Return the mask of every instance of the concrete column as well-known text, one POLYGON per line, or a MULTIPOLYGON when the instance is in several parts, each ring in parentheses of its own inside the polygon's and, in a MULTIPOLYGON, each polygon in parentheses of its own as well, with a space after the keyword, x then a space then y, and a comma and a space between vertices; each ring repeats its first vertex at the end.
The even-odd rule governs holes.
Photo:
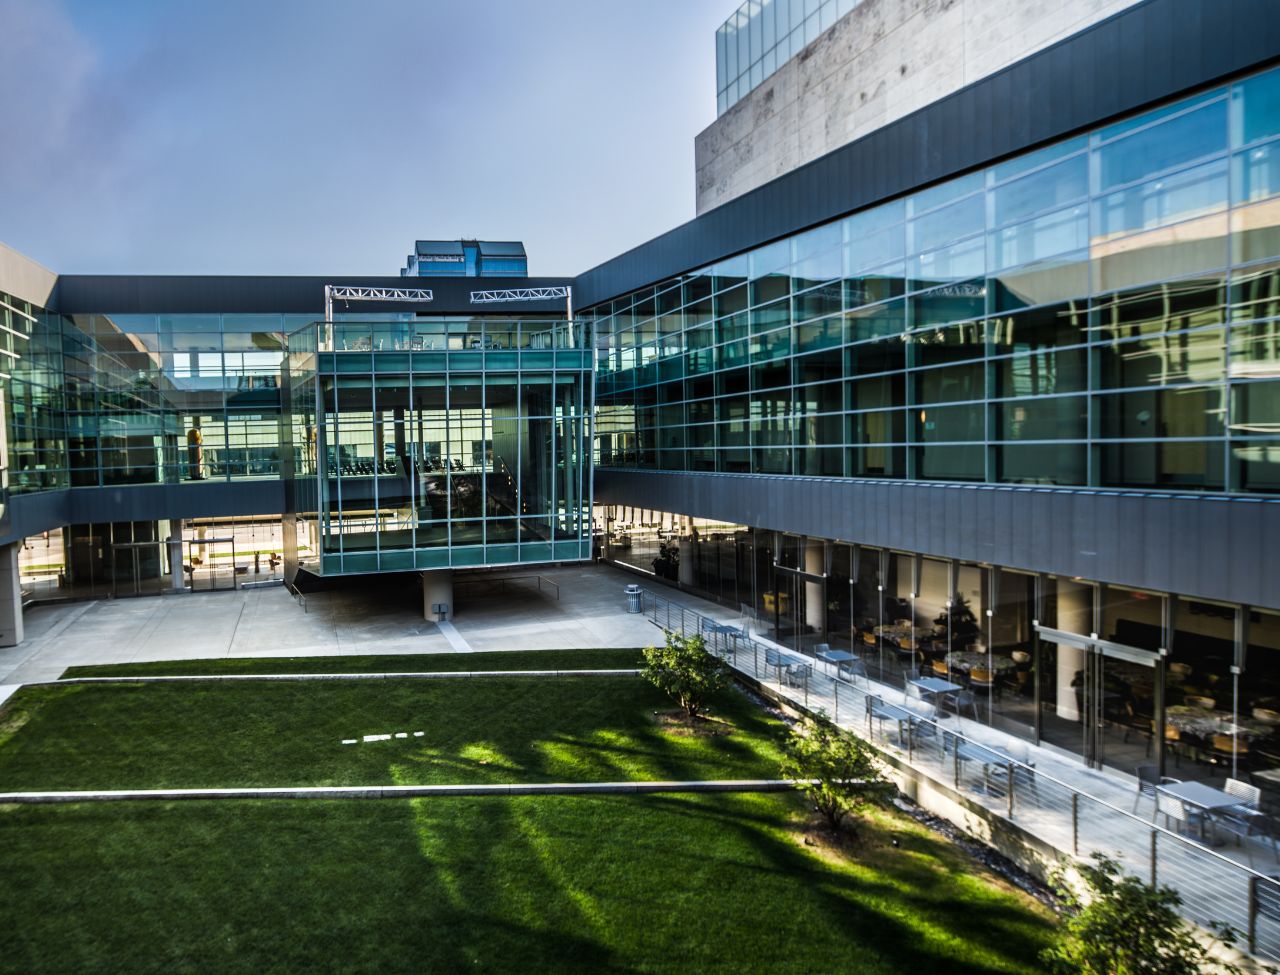
POLYGON ((19 565, 18 560, 21 542, 0 546, 0 647, 18 646, 24 638, 23 614, 19 565))
POLYGON ((183 569, 184 562, 183 555, 182 529, 183 523, 181 519, 170 520, 170 530, 167 543, 170 573, 170 587, 175 591, 181 591, 185 589, 185 581, 183 569))
MULTIPOLYGON (((1057 649, 1056 686, 1056 712, 1058 716, 1070 720, 1080 720, 1076 689, 1071 682, 1084 666, 1084 651, 1074 647, 1058 644, 1057 649)), ((1088 636, 1093 631, 1092 591, 1090 587, 1074 586, 1058 591, 1056 629, 1088 636)))
POLYGON ((423 608, 424 620, 437 621, 440 616, 432 609, 435 604, 443 604, 448 606, 443 618, 451 621, 454 615, 453 570, 444 569, 421 572, 423 592, 423 608))
MULTIPOLYGON (((816 633, 823 634, 826 630, 826 606, 824 588, 822 583, 805 581, 805 624, 816 633)), ((820 540, 807 540, 805 544, 804 561, 804 569, 808 574, 823 575, 826 565, 825 554, 825 543, 820 540)))

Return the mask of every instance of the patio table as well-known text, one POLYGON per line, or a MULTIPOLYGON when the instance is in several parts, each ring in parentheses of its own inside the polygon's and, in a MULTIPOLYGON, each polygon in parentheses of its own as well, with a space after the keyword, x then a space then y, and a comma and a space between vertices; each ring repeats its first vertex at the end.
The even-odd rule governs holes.
MULTIPOLYGON (((852 670, 851 665, 857 662, 861 659, 858 654, 842 650, 827 650, 816 653, 817 658, 825 662, 836 665, 837 677, 844 675, 847 670, 852 670)), ((865 678, 865 669, 860 672, 865 678)))
POLYGON ((935 718, 940 716, 938 701, 939 697, 962 690, 962 686, 938 677, 924 677, 911 680, 910 684, 919 688, 933 697, 933 702, 935 718))
MULTIPOLYGON (((1200 809, 1207 814, 1239 805, 1241 801, 1240 797, 1214 788, 1198 781, 1186 781, 1155 786, 1158 792, 1200 809)), ((1204 838, 1206 815, 1200 820, 1200 836, 1204 838)))

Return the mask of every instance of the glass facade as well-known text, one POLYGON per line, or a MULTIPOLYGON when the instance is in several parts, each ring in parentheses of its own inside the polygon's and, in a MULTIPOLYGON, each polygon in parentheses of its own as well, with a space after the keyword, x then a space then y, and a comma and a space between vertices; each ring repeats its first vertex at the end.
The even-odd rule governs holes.
POLYGON ((9 493, 18 494, 74 487, 279 477, 280 380, 286 332, 312 317, 299 315, 58 315, 0 298, 0 333, 14 350, 7 354, 9 493))
MULTIPOLYGON (((595 509, 606 558, 740 611, 753 632, 802 653, 814 654, 822 645, 855 653, 870 680, 897 687, 920 676, 939 676, 960 688, 949 705, 963 715, 1033 742, 1055 746, 1092 764, 1127 770, 1162 757, 1168 772, 1184 779, 1207 779, 1280 770, 1280 613, 977 563, 783 533, 625 506, 608 506, 595 509), (1082 647, 1095 633, 1108 645, 1087 653, 1082 647), (1036 624, 1067 635, 1051 640, 1036 624)), ((1262 776, 1254 780, 1280 797, 1279 777, 1262 776)))
POLYGON ((722 114, 857 5, 861 0, 747 0, 716 31, 717 115, 722 114))
POLYGON ((1255 493, 1280 492, 1280 71, 1271 70, 969 174, 718 262, 591 309, 599 358, 596 451, 600 465, 629 468, 1255 493))
POLYGON ((564 322, 422 319, 409 322, 315 323, 288 336, 288 406, 282 438, 289 443, 285 557, 317 573, 332 574, 589 559, 591 470, 589 453, 592 353, 580 330, 564 322), (290 549, 296 538, 306 539, 310 553, 290 549), (291 520, 303 526, 296 534, 287 528, 291 520))

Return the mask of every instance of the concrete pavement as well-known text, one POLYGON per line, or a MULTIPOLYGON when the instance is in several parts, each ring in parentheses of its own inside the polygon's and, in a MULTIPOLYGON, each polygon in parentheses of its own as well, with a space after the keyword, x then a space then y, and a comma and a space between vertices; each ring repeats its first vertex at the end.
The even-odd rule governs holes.
MULTIPOLYGON (((455 644, 436 624, 422 619, 420 591, 411 579, 402 585, 347 589, 308 594, 306 612, 283 587, 112 600, 34 607, 26 612, 27 639, 21 646, 0 651, 0 684, 9 685, 56 679, 65 668, 77 665, 230 657, 320 656, 355 654, 411 654, 455 652, 455 644)), ((623 587, 639 579, 634 575, 603 564, 544 569, 540 574, 559 585, 559 600, 547 585, 540 592, 532 582, 508 585, 501 590, 478 584, 457 587, 455 627, 465 645, 476 651, 645 646, 661 639, 661 632, 644 616, 626 614, 623 587)), ((725 609, 706 603, 702 611, 724 614, 725 609)), ((690 605, 703 602, 687 595, 681 599, 690 605)), ((521 570, 510 575, 535 575, 537 570, 521 570)))

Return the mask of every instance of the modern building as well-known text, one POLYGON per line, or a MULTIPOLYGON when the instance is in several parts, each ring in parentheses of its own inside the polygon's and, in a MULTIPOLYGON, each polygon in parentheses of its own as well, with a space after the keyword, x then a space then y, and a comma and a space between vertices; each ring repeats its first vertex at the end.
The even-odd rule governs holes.
POLYGON ((498 242, 461 239, 456 241, 416 240, 414 252, 408 255, 406 266, 400 270, 401 277, 502 277, 515 278, 528 276, 527 256, 523 243, 518 241, 504 241, 498 242))
MULTIPOLYGON (((433 572, 591 558, 593 533, 603 558, 741 610, 779 642, 806 651, 819 643, 860 648, 874 675, 892 684, 924 669, 962 679, 980 720, 1099 765, 1184 762, 1183 776, 1228 765, 1280 771, 1280 320, 1280 22, 1266 0, 1040 4, 1036 29, 1023 30, 1019 5, 973 0, 950 4, 812 3, 750 3, 732 47, 721 31, 721 133, 736 125, 724 194, 695 219, 571 279, 546 279, 437 277, 412 292, 403 279, 58 277, 8 252, 0 256, 7 426, 0 638, 20 639, 19 587, 93 593, 188 588, 283 572, 299 587, 370 572, 433 572), (796 119, 820 106, 830 144, 796 131, 805 151, 751 174, 785 82, 796 119), (1226 736, 1189 722, 1187 707, 1236 717, 1226 736), (846 41, 860 45, 816 80, 815 63, 846 41)), ((442 575, 426 577, 424 602, 445 603, 442 575)))

